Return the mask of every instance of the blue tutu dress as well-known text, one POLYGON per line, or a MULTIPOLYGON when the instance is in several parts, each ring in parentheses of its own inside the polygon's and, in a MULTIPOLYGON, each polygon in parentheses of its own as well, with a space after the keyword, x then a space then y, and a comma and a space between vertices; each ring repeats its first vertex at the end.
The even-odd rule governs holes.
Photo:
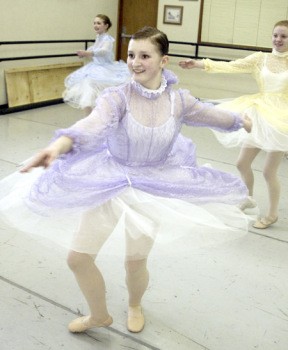
MULTIPOLYGON (((176 90, 171 86, 178 81, 172 72, 164 70, 161 87, 155 91, 147 90, 133 80, 124 85, 108 88, 98 97, 96 105, 92 113, 69 128, 57 130, 56 137, 63 135, 73 138, 73 149, 59 158, 46 170, 38 168, 27 174, 13 174, 1 182, 2 196, 0 203, 0 217, 13 226, 21 230, 50 238, 77 251, 96 255, 99 248, 98 235, 110 234, 116 230, 130 236, 135 241, 144 236, 154 240, 156 237, 166 242, 188 236, 195 238, 193 246, 211 244, 241 237, 247 233, 248 219, 236 206, 247 197, 247 188, 239 177, 210 167, 197 165, 194 142, 180 134, 181 126, 185 124, 195 127, 209 127, 226 132, 234 132, 243 126, 242 118, 235 113, 217 110, 212 104, 200 102, 190 94, 188 90, 176 90), (71 233, 75 234, 71 244, 71 233)), ((141 256, 141 244, 137 255, 133 251, 133 256, 141 256)))
POLYGON ((92 61, 82 67, 69 75, 65 80, 65 90, 63 94, 64 103, 65 102, 75 108, 79 108, 83 109, 87 107, 93 108, 95 105, 96 98, 103 89, 112 86, 116 86, 129 81, 130 75, 127 65, 124 61, 113 61, 114 56, 113 51, 114 38, 106 33, 98 34, 94 45, 87 50, 93 52, 92 61))

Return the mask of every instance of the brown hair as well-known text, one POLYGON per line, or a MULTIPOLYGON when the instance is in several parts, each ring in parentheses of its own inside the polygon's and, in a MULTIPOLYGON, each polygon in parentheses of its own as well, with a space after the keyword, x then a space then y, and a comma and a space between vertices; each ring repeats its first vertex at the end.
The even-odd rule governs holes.
POLYGON ((95 16, 95 18, 97 17, 102 19, 105 25, 106 23, 108 26, 107 30, 108 29, 112 26, 112 23, 109 17, 103 14, 99 14, 95 16))
POLYGON ((278 26, 286 26, 288 29, 288 20, 280 20, 282 21, 278 21, 274 26, 273 29, 278 26))
POLYGON ((166 34, 162 32, 156 28, 147 26, 145 26, 132 35, 131 39, 135 40, 146 39, 150 39, 153 44, 156 45, 161 55, 167 55, 169 50, 169 42, 166 34))

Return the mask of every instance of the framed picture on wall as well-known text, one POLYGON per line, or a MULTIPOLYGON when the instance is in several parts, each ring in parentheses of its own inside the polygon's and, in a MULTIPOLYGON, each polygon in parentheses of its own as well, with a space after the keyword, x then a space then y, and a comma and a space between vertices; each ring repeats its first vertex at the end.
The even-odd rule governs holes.
POLYGON ((167 24, 180 25, 182 24, 183 10, 183 6, 176 6, 164 5, 164 10, 163 23, 167 24))

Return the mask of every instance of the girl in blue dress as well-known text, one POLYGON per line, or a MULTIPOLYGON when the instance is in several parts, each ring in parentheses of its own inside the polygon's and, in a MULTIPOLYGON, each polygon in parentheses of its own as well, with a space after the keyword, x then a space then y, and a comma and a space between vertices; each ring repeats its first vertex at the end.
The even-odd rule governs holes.
POLYGON ((94 45, 88 48, 88 50, 81 50, 77 51, 78 58, 87 58, 92 59, 92 61, 69 75, 65 80, 65 84, 66 90, 64 91, 63 98, 66 103, 76 108, 86 109, 86 112, 89 114, 95 105, 96 98, 103 89, 107 87, 121 84, 125 82, 129 79, 130 75, 127 64, 122 61, 114 61, 113 46, 115 39, 107 33, 112 24, 108 16, 99 13, 94 20, 94 28, 97 34, 97 35, 94 45))

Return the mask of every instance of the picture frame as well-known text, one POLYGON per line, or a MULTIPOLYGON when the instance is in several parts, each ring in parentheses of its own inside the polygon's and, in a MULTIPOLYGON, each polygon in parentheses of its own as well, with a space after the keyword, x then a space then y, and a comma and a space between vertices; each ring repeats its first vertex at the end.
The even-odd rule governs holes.
POLYGON ((183 6, 176 6, 168 5, 164 5, 164 9, 163 22, 165 24, 182 25, 183 10, 183 6))

